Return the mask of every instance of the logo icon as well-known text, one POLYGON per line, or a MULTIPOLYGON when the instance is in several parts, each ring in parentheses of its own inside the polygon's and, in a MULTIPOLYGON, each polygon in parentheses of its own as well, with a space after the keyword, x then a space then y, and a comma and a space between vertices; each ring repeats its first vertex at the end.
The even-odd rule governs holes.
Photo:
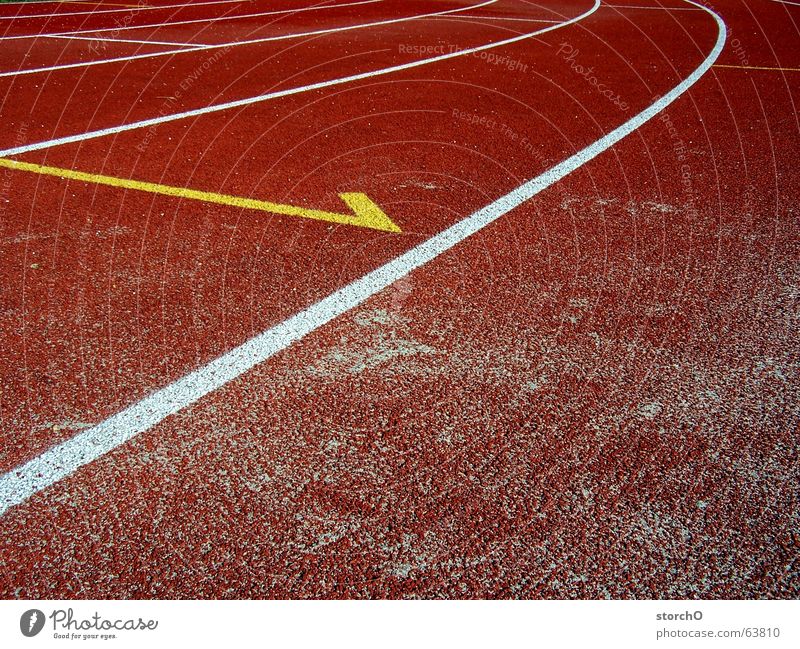
POLYGON ((23 635, 27 637, 34 637, 43 629, 45 622, 45 616, 43 612, 37 609, 32 609, 23 613, 20 619, 20 629, 23 635))

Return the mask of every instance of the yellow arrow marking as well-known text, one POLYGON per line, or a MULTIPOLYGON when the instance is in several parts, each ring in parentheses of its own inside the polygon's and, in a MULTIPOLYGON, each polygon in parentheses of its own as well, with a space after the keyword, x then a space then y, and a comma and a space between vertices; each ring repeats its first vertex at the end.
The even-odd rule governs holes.
POLYGON ((305 208, 234 196, 106 176, 0 158, 0 167, 25 171, 86 182, 111 186, 243 208, 264 211, 277 214, 307 218, 354 226, 365 227, 388 232, 401 233, 400 228, 370 199, 364 193, 344 193, 339 195, 351 210, 353 214, 343 214, 305 208))
POLYGON ((774 67, 745 66, 735 65, 730 65, 716 64, 712 67, 725 68, 738 69, 755 70, 778 71, 800 72, 800 68, 774 67))

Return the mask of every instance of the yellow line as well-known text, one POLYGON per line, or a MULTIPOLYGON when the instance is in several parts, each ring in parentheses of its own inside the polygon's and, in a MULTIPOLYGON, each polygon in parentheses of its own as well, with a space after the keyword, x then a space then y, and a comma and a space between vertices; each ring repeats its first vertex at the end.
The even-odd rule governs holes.
POLYGON ((736 69, 776 71, 781 71, 800 72, 800 68, 769 67, 747 66, 727 65, 719 64, 715 64, 713 67, 727 68, 736 69))
POLYGON ((352 214, 342 214, 215 193, 112 177, 0 158, 0 167, 79 181, 188 199, 291 216, 314 219, 348 225, 364 227, 390 232, 401 232, 400 228, 389 219, 382 210, 363 193, 346 193, 338 195, 352 209, 352 214))

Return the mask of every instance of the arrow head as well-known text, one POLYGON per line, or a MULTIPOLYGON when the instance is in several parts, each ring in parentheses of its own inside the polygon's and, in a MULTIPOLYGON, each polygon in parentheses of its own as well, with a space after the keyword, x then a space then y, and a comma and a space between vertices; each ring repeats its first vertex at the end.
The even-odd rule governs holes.
POLYGON ((357 221, 357 225, 388 232, 399 233, 402 231, 369 197, 362 193, 344 193, 339 196, 351 209, 357 221))

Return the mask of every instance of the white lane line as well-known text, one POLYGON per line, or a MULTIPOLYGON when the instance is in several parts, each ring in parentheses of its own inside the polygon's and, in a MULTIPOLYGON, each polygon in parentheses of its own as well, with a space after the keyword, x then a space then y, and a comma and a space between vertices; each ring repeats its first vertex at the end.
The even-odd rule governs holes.
POLYGON ((180 47, 199 49, 203 47, 202 45, 194 44, 171 42, 155 41, 113 38, 91 37, 78 36, 44 35, 41 38, 47 38, 67 40, 99 41, 106 42, 112 42, 129 43, 153 45, 160 45, 180 47))
POLYGON ((494 17, 488 16, 454 16, 451 18, 466 20, 472 19, 481 20, 495 20, 510 21, 527 22, 550 23, 557 23, 560 21, 546 19, 524 18, 494 17))
POLYGON ((793 2, 789 0, 772 0, 770 1, 776 2, 782 4, 794 6, 800 6, 800 2, 793 2))
MULTIPOLYGON (((211 1, 195 2, 170 5, 163 5, 159 6, 147 5, 133 6, 126 8, 114 9, 92 10, 64 13, 40 14, 5 16, 0 16, 0 20, 9 20, 27 18, 45 18, 67 16, 88 15, 112 13, 142 11, 163 9, 163 10, 204 5, 211 5, 237 3, 242 4, 250 4, 249 0, 215 0, 211 1)), ((30 2, 20 3, 30 6, 30 2)), ((7 5, 19 3, 3 3, 7 5)))
MULTIPOLYGON (((0 515, 117 447, 209 394, 215 391, 337 317, 358 306, 371 297, 466 239, 593 159, 647 122, 681 96, 708 71, 723 49, 727 31, 723 20, 709 8, 701 7, 717 22, 718 36, 712 51, 688 77, 644 110, 592 144, 435 236, 293 316, 91 428, 48 450, 36 458, 0 476, 0 515)), ((590 11, 562 24, 569 25, 587 16, 598 8, 600 0, 596 0, 590 11)), ((684 0, 696 6, 694 0, 684 0)))
POLYGON ((204 50, 223 49, 261 43, 354 30, 440 16, 487 6, 499 0, 485 0, 482 4, 443 11, 400 18, 340 27, 301 33, 295 33, 249 40, 209 45, 199 45, 192 50, 183 49, 177 50, 172 50, 113 58, 36 68, 5 72, 0 73, 0 78, 5 77, 46 72, 57 70, 91 66, 117 62, 130 61, 204 50))
POLYGON ((676 7, 654 6, 640 6, 618 5, 605 4, 604 7, 618 9, 634 9, 653 10, 676 11, 697 11, 700 9, 693 7, 676 7))
POLYGON ((138 25, 123 25, 105 28, 85 29, 45 34, 31 34, 0 37, 0 40, 15 40, 36 38, 40 36, 50 36, 57 35, 61 36, 77 34, 94 34, 108 32, 118 32, 129 30, 169 27, 180 25, 202 23, 216 23, 221 21, 243 19, 276 15, 293 14, 306 12, 355 6, 380 2, 385 0, 358 0, 356 1, 334 5, 318 5, 293 9, 271 11, 237 15, 226 15, 214 17, 138 25))

